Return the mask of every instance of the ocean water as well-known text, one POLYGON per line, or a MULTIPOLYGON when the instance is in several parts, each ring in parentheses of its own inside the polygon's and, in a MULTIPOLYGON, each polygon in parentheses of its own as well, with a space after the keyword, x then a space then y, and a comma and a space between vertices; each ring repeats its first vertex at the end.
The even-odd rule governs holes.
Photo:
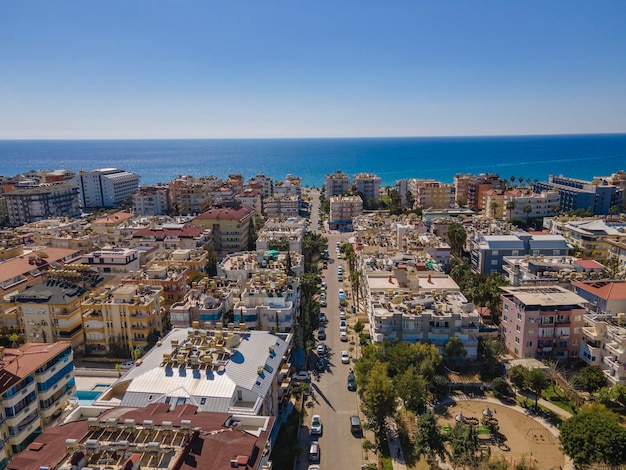
POLYGON ((562 174, 573 178, 590 179, 594 176, 606 176, 626 167, 626 134, 592 135, 477 137, 285 139, 129 140, 44 140, 22 141, 0 140, 0 175, 11 176, 31 170, 48 169, 89 170, 114 166, 141 174, 141 185, 169 181, 179 175, 227 177, 230 173, 241 173, 246 179, 261 173, 282 181, 287 174, 300 176, 305 186, 322 186, 326 174, 341 170, 350 176, 362 172, 373 173, 381 177, 383 186, 393 186, 399 178, 431 178, 445 182, 452 182, 455 174, 493 172, 504 178, 512 177, 545 181, 550 174, 562 174))

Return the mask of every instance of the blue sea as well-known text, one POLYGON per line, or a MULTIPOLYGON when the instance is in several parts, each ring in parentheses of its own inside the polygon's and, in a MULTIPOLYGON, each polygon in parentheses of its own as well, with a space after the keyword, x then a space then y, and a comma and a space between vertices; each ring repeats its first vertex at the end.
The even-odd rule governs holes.
POLYGON ((326 174, 341 170, 350 176, 362 172, 373 173, 381 177, 383 186, 393 186, 399 178, 430 178, 445 182, 452 182, 455 174, 493 172, 504 178, 512 177, 545 181, 551 173, 582 179, 608 175, 626 167, 626 134, 597 135, 521 136, 491 137, 373 138, 281 139, 117 140, 40 140, 22 141, 0 140, 0 175, 11 176, 31 170, 49 169, 90 170, 100 168, 115 167, 137 172, 141 177, 141 184, 146 185, 169 181, 179 175, 207 176, 212 175, 225 178, 232 173, 240 173, 247 179, 260 173, 281 181, 289 174, 301 177, 305 186, 322 186, 326 174))

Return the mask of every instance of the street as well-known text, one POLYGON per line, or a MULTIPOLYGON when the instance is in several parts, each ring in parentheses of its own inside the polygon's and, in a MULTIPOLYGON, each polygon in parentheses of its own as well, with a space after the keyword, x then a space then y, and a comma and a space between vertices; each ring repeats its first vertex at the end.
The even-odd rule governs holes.
MULTIPOLYGON (((327 369, 320 374, 318 379, 312 376, 311 388, 312 394, 307 399, 305 409, 306 413, 300 435, 300 443, 304 451, 300 458, 298 468, 306 470, 310 463, 308 459, 309 443, 316 439, 320 442, 320 468, 360 469, 362 462, 362 439, 352 435, 350 428, 350 416, 357 415, 363 420, 363 416, 359 414, 357 392, 347 390, 347 378, 349 369, 353 367, 352 359, 356 353, 357 344, 355 331, 348 331, 348 335, 354 343, 340 341, 339 314, 339 288, 343 288, 345 292, 349 293, 347 265, 343 262, 344 282, 339 282, 337 272, 342 260, 338 259, 336 251, 337 242, 344 243, 349 235, 329 232, 322 234, 328 238, 329 263, 327 269, 322 270, 322 279, 327 283, 327 307, 321 308, 328 320, 325 343, 329 348, 327 369), (323 425, 322 436, 310 436, 310 421, 314 414, 320 415, 323 425), (341 364, 341 350, 348 351, 351 357, 351 364, 341 364)), ((317 231, 317 212, 319 208, 318 197, 312 197, 311 227, 317 231)), ((351 310, 347 305, 346 311, 351 310)))

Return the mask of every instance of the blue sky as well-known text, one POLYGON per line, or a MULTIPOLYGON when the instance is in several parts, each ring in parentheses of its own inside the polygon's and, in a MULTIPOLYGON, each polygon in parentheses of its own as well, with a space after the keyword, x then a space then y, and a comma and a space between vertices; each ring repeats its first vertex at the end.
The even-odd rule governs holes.
POLYGON ((626 2, 622 1, 376 1, 225 1, 221 0, 41 1, 0 2, 0 139, 284 137, 495 135, 626 132, 626 2))

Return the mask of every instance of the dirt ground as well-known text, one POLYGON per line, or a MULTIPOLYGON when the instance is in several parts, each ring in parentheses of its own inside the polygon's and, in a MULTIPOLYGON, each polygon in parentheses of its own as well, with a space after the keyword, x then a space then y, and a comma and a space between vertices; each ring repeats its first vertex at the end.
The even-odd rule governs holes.
POLYGON ((493 417, 498 419, 499 432, 504 435, 506 445, 511 450, 503 450, 487 439, 487 435, 480 434, 491 449, 491 455, 504 455, 509 462, 515 462, 522 458, 534 458, 539 470, 558 469, 564 465, 565 458, 559 447, 557 438, 538 421, 509 407, 482 402, 478 400, 465 400, 457 402, 455 406, 438 409, 439 423, 443 426, 447 425, 454 426, 456 417, 462 412, 463 416, 481 419, 483 411, 488 407, 494 412, 493 417))

